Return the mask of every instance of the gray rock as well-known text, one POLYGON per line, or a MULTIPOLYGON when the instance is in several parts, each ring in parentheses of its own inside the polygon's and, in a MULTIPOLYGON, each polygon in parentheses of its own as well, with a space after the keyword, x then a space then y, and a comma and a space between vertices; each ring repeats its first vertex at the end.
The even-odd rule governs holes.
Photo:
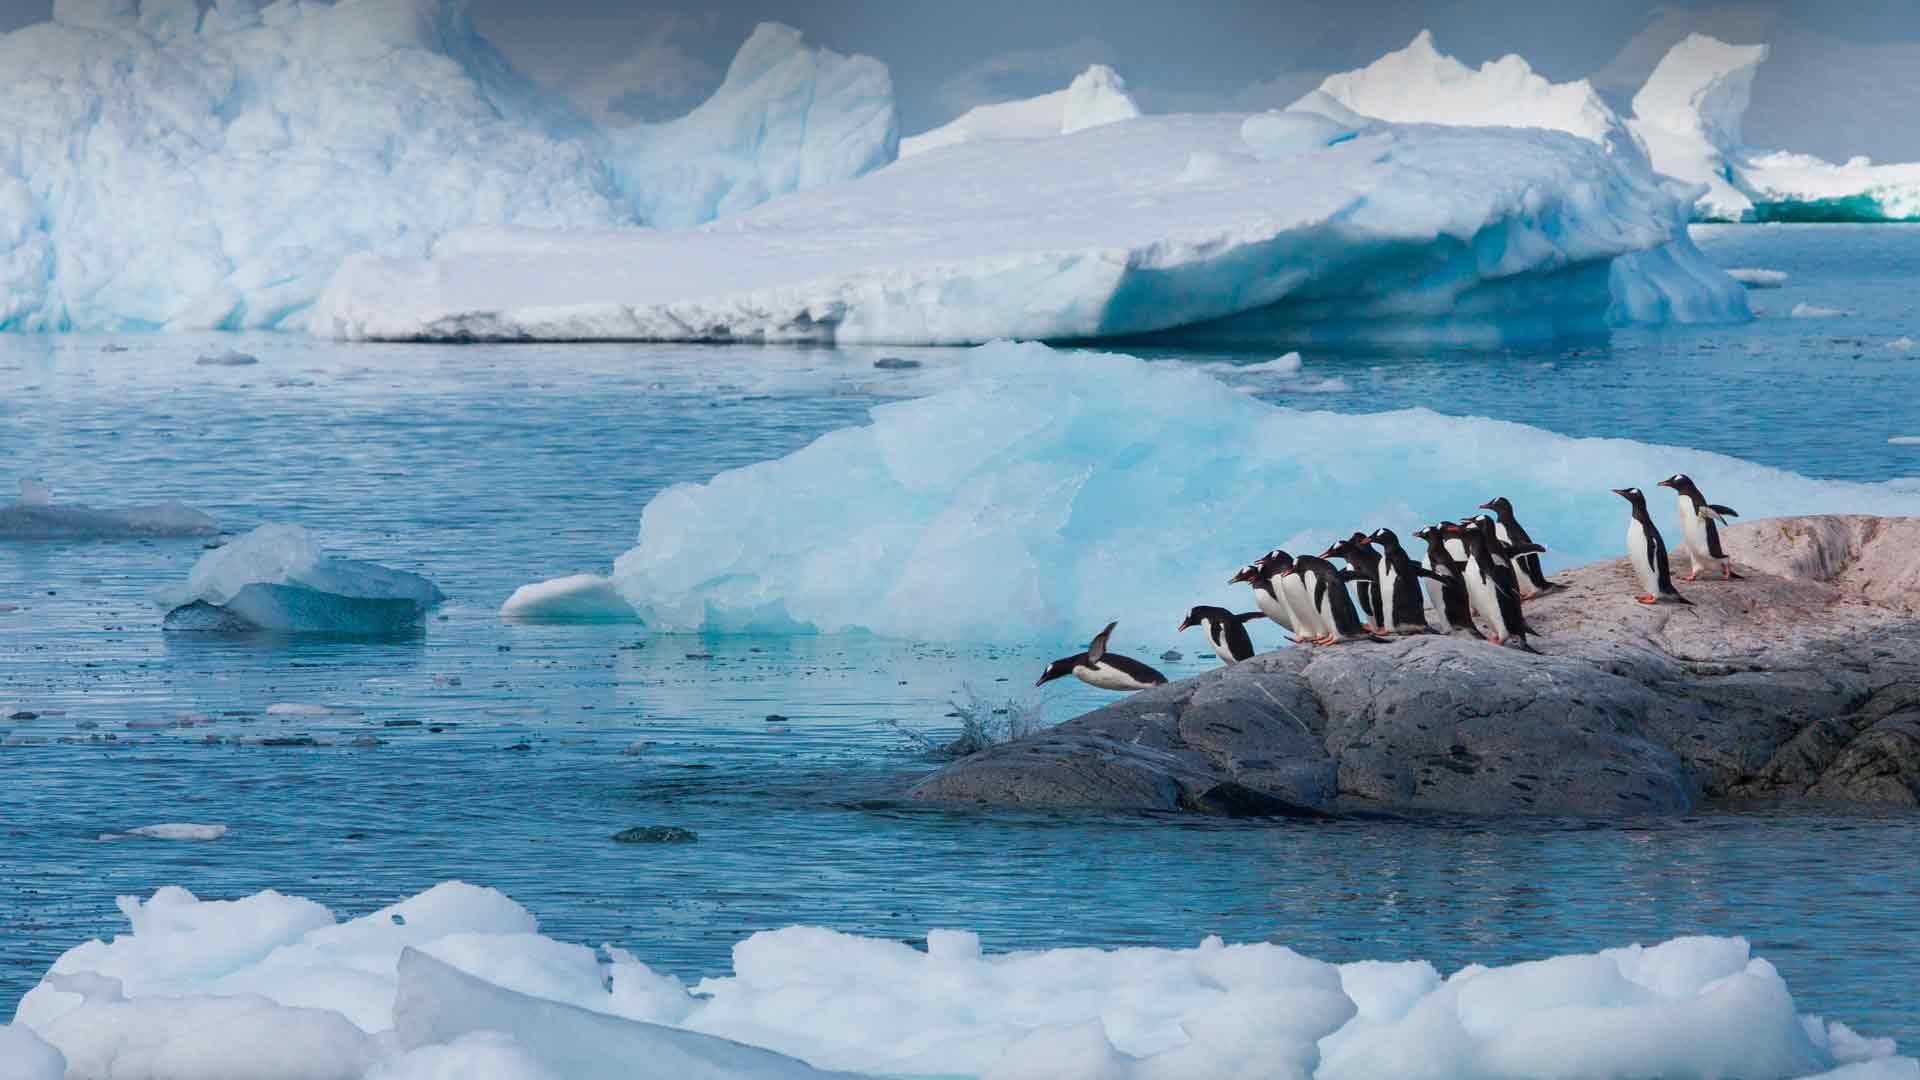
POLYGON ((632 827, 613 835, 612 839, 617 843, 634 844, 673 844, 697 842, 697 834, 691 830, 670 826, 653 825, 632 827))
POLYGON ((1582 567, 1558 576, 1565 588, 1527 603, 1541 656, 1440 633, 1317 649, 1289 648, 1130 696, 1072 721, 952 763, 915 785, 914 798, 939 801, 1264 814, 1391 810, 1597 815, 1682 811, 1702 801, 1801 798, 1920 806, 1920 519, 1825 517, 1779 519, 1736 526, 1726 536, 1746 580, 1679 583, 1692 605, 1641 606, 1624 559, 1582 567))

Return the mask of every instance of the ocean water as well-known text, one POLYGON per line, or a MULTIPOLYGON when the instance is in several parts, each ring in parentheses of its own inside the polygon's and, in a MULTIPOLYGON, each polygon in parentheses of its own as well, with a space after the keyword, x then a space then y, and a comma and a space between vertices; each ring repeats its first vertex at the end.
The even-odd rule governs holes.
MULTIPOLYGON (((562 939, 627 946, 656 967, 689 977, 727 970, 730 945, 754 930, 800 922, 914 940, 933 927, 975 928, 990 948, 1273 939, 1329 960, 1426 957, 1447 969, 1696 933, 1745 934, 1786 973, 1803 1007, 1920 1050, 1920 875, 1913 813, 1787 809, 1632 821, 1235 823, 1135 815, 1027 814, 918 807, 899 796, 958 727, 953 703, 1030 704, 1060 720, 1103 699, 1081 686, 1031 689, 1040 664, 1080 643, 1004 643, 957 647, 856 637, 657 637, 631 626, 524 626, 498 620, 497 606, 517 584, 605 566, 632 543, 641 506, 662 486, 787 453, 882 401, 965 380, 964 351, 637 347, 347 347, 289 337, 0 338, 0 485, 39 475, 67 498, 107 507, 176 497, 240 530, 268 521, 306 524, 333 550, 427 573, 453 598, 418 635, 369 642, 162 635, 149 592, 185 577, 201 541, 0 543, 0 1017, 68 945, 124 929, 112 899, 173 882, 214 897, 276 887, 356 915, 450 877, 503 888, 562 939), (233 831, 211 844, 100 837, 164 820, 224 823, 233 831), (694 846, 615 846, 609 835, 638 823, 694 828, 694 846), (233 347, 259 357, 249 367, 199 365, 198 357, 233 347), (313 736, 317 746, 236 746, 236 736, 313 736), (274 703, 326 704, 345 716, 269 715, 274 703), (917 370, 875 369, 890 354, 921 360, 917 370)), ((1787 271, 1787 287, 1752 294, 1763 315, 1749 326, 1671 329, 1505 350, 1368 350, 1308 354, 1312 405, 1357 412, 1416 404, 1547 427, 1704 447, 1822 477, 1872 481, 1920 476, 1920 447, 1888 445, 1892 435, 1920 435, 1920 352, 1893 343, 1920 334, 1910 228, 1777 226, 1701 229, 1702 247, 1721 264, 1787 271), (1792 318, 1800 304, 1843 315, 1792 318)), ((1268 360, 1156 350, 1168 363, 1268 360)), ((1174 676, 1212 665, 1192 654, 1163 666, 1174 676)))

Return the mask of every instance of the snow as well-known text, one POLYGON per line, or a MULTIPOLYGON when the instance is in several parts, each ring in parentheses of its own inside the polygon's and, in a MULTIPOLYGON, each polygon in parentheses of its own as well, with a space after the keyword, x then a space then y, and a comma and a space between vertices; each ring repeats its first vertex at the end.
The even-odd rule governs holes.
POLYGON ((175 501, 118 510, 99 510, 84 504, 56 504, 52 488, 41 482, 24 478, 19 480, 20 497, 15 502, 0 505, 0 539, 98 539, 207 536, 218 532, 217 522, 209 516, 175 501))
POLYGON ((1189 948, 1073 948, 991 953, 971 931, 931 929, 924 948, 801 925, 756 933, 734 946, 732 971, 687 986, 613 947, 596 952, 541 935, 531 914, 497 891, 453 882, 344 923, 320 905, 268 891, 236 901, 201 901, 179 887, 120 901, 133 933, 71 948, 21 1001, 12 1026, 1 1030, 0 1078, 61 1076, 49 1046, 84 1076, 519 1078, 667 1075, 693 1078, 808 1077, 828 1068, 894 1076, 1071 1077, 1166 1077, 1741 1076, 1757 1080, 1834 1073, 1849 1080, 1913 1080, 1914 1064, 1891 1045, 1799 1013, 1779 973, 1740 938, 1692 938, 1443 974, 1424 960, 1328 964, 1272 943, 1228 944, 1212 936, 1189 948))
POLYGON ((611 580, 603 576, 582 574, 517 588, 501 608, 501 616, 529 621, 627 621, 637 617, 632 608, 613 587, 611 580))
POLYGON ((381 633, 402 630, 418 624, 426 611, 441 602, 445 595, 426 577, 373 563, 324 555, 304 528, 287 525, 265 525, 199 558, 184 585, 156 591, 155 602, 168 610, 167 629, 228 632, 250 630, 298 632, 381 633))
POLYGON ((220 839, 228 833, 229 827, 223 824, 166 823, 138 827, 127 830, 130 835, 169 840, 210 841, 220 839))
POLYGON ((1160 648, 1179 644, 1170 627, 1194 603, 1241 602, 1225 581, 1245 559, 1274 547, 1321 549, 1334 537, 1386 525, 1401 534, 1504 495, 1559 567, 1619 556, 1620 505, 1609 489, 1686 471, 1747 519, 1786 514, 1853 512, 1920 514, 1920 492, 1896 486, 1821 481, 1698 450, 1611 439, 1575 439, 1515 423, 1410 410, 1345 416, 1277 405, 1249 396, 1196 365, 1002 343, 977 349, 966 359, 974 380, 921 399, 878 405, 866 424, 833 431, 786 457, 720 473, 707 483, 670 486, 644 506, 636 545, 613 563, 613 585, 652 630, 789 633, 860 631, 920 640, 1071 643, 1116 618, 1127 641, 1160 648))
POLYGON ((1703 259, 1684 233, 1688 204, 1635 158, 1553 130, 1375 125, 1345 141, 1282 155, 1243 139, 1244 114, 1136 118, 1047 139, 956 144, 832 187, 803 192, 692 230, 572 234, 487 230, 451 236, 427 260, 358 256, 345 263, 308 320, 313 334, 343 338, 476 340, 583 339, 963 344, 1002 338, 1096 338, 1174 330, 1207 341, 1435 340, 1481 342, 1594 330, 1634 321, 1737 321, 1749 316, 1743 289, 1703 259))
POLYGON ((941 127, 899 141, 899 157, 903 159, 951 145, 982 140, 1033 139, 1065 134, 1140 116, 1140 110, 1126 90, 1124 81, 1110 66, 1092 65, 1073 80, 1068 88, 1032 98, 977 106, 941 127))
POLYGON ((805 47, 799 31, 774 22, 759 25, 736 55, 719 90, 685 117, 659 125, 639 125, 609 132, 609 159, 621 189, 631 199, 638 220, 663 228, 682 228, 754 206, 777 194, 841 182, 892 162, 900 142, 890 74, 883 63, 866 56, 845 57, 829 50, 805 47))
POLYGON ((1513 53, 1474 69, 1437 50, 1431 32, 1423 30, 1403 49, 1385 55, 1364 68, 1328 76, 1317 89, 1289 108, 1294 112, 1323 113, 1329 100, 1341 107, 1331 119, 1343 121, 1355 116, 1400 123, 1482 126, 1492 125, 1557 130, 1637 156, 1639 152, 1620 119, 1585 80, 1556 85, 1534 72, 1525 59, 1513 53))
POLYGON ((1726 273, 1750 289, 1776 289, 1784 286, 1789 277, 1786 272, 1776 270, 1756 268, 1729 268, 1726 273))
POLYGON ((520 74, 474 28, 465 0, 341 0, 336 4, 223 0, 202 16, 194 0, 62 0, 53 19, 0 37, 0 116, 6 117, 0 160, 0 330, 250 329, 295 326, 345 256, 357 252, 419 257, 451 230, 479 224, 601 230, 659 220, 670 224, 743 207, 790 189, 834 182, 891 160, 895 141, 890 82, 884 65, 804 47, 793 30, 768 24, 753 32, 721 92, 685 119, 603 133, 563 100, 520 74))

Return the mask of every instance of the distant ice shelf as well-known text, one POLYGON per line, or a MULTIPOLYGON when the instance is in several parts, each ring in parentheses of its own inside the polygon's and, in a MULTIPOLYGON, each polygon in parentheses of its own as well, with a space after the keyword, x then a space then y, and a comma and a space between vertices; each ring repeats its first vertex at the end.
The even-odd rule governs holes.
POLYGON ((550 1080, 668 1076, 690 1080, 770 1080, 833 1076, 930 1076, 1025 1080, 1270 1076, 1294 1080, 1368 1078, 1737 1076, 1749 1079, 1912 1080, 1920 1068, 1891 1043, 1799 1011, 1782 975, 1741 937, 1691 937, 1444 974, 1425 959, 1328 964, 1274 943, 1230 944, 1211 936, 1190 947, 1065 948, 994 953, 972 931, 931 928, 923 947, 803 925, 759 932, 735 944, 732 971, 688 985, 618 948, 593 949, 544 936, 528 910, 495 890, 451 882, 348 921, 316 903, 270 890, 233 900, 201 900, 178 886, 118 901, 132 932, 68 949, 0 1029, 0 1070, 11 1079, 185 1077, 550 1080))
POLYGON ((927 152, 846 183, 788 196, 725 220, 683 231, 466 231, 441 240, 426 259, 355 256, 342 267, 307 320, 313 334, 348 339, 479 341, 618 339, 675 341, 966 344, 998 339, 1110 339, 1165 334, 1218 343, 1322 342, 1355 339, 1486 342, 1602 330, 1619 324, 1745 320, 1745 290, 1702 258, 1685 234, 1688 203, 1639 159, 1555 130, 1279 120, 1224 114, 1130 119, 1040 140, 964 142, 927 152))

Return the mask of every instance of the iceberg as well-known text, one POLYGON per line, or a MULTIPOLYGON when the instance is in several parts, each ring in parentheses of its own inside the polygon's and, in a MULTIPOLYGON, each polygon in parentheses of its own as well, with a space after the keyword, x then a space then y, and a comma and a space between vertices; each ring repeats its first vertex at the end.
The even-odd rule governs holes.
POLYGON ((272 631, 371 634, 399 632, 418 626, 427 610, 445 600, 444 594, 427 578, 374 563, 322 555, 305 529, 296 526, 265 525, 199 558, 184 585, 157 591, 154 601, 168 611, 162 627, 179 631, 224 632, 272 631))
POLYGON ((863 631, 921 641, 1078 642, 1112 619, 1128 645, 1175 646, 1177 616, 1196 603, 1240 603, 1246 595, 1225 582, 1246 559, 1277 546, 1315 551, 1358 528, 1391 527, 1404 537, 1431 520, 1456 517, 1496 496, 1508 496, 1558 566, 1618 556, 1622 514, 1611 487, 1648 484, 1677 471, 1712 479, 1712 490, 1750 517, 1808 513, 1920 514, 1920 492, 1909 487, 1821 481, 1703 451, 1615 439, 1567 437, 1516 423, 1414 410, 1345 415, 1276 405, 1249 396, 1197 366, 1001 342, 972 352, 972 381, 920 399, 876 405, 867 424, 833 431, 786 457, 724 472, 705 483, 670 486, 644 506, 636 545, 613 563, 612 585, 652 630, 789 634, 863 631))
POLYGON ((436 238, 470 225, 610 230, 731 211, 794 188, 834 182, 885 163, 895 152, 891 87, 884 65, 806 48, 791 29, 764 25, 749 39, 721 93, 679 122, 602 132, 564 101, 520 74, 474 28, 465 0, 341 0, 337 4, 221 0, 203 14, 194 0, 61 0, 52 20, 0 36, 0 128, 0 330, 278 329, 295 325, 348 254, 424 256, 436 238))
POLYGON ((1031 139, 1066 134, 1139 116, 1141 112, 1125 88, 1124 80, 1110 67, 1095 64, 1075 78, 1067 89, 1025 99, 977 106, 939 128, 900 140, 898 157, 906 158, 955 144, 983 140, 1031 139))
POLYGON ((923 947, 801 925, 757 933, 735 944, 732 971, 687 986, 619 949, 592 950, 546 937, 526 909, 493 890, 453 882, 345 922, 315 903, 269 891, 233 901, 203 901, 176 886, 119 901, 133 932, 69 949, 21 1000, 11 1026, 0 1027, 0 1076, 58 1077, 62 1056, 75 1075, 283 1078, 487 1075, 520 1080, 648 1074, 706 1078, 811 1077, 832 1069, 887 1076, 974 1076, 1033 1080, 1058 1076, 1175 1077, 1735 1076, 1766 1080, 1829 1074, 1859 1080, 1911 1078, 1917 1065, 1885 1041, 1798 1012, 1784 979, 1741 938, 1693 937, 1499 966, 1470 965, 1446 976, 1425 960, 1326 963, 1272 943, 1230 944, 1212 936, 1191 947, 1064 948, 992 953, 968 930, 931 929, 923 947))
POLYGON ((426 259, 358 255, 344 263, 307 320, 312 334, 345 339, 495 341, 611 339, 731 342, 974 344, 999 338, 1100 339, 1166 334, 1204 342, 1304 343, 1358 339, 1483 342, 1591 331, 1636 321, 1736 321, 1750 317, 1743 289, 1702 257, 1684 232, 1690 204, 1637 158, 1555 130, 1372 124, 1315 146, 1236 114, 1137 118, 1044 139, 960 143, 690 230, 580 233, 487 230, 450 236, 426 259))
POLYGON ((54 502, 53 490, 41 483, 24 478, 19 481, 20 495, 16 501, 0 506, 0 540, 93 539, 212 536, 220 530, 212 517, 176 501, 117 510, 104 510, 77 503, 63 504, 54 502))

